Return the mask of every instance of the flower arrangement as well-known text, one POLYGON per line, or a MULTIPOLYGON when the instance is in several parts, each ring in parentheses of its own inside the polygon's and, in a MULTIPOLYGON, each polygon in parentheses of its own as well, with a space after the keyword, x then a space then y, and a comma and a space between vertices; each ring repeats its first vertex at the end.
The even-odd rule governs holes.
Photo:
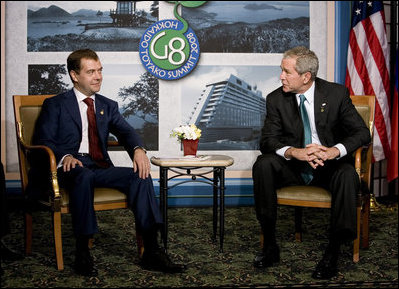
POLYGON ((197 128, 198 127, 194 124, 189 124, 191 125, 180 125, 180 126, 173 129, 171 134, 169 135, 172 137, 177 137, 179 141, 186 140, 196 140, 200 138, 201 136, 201 129, 197 128))

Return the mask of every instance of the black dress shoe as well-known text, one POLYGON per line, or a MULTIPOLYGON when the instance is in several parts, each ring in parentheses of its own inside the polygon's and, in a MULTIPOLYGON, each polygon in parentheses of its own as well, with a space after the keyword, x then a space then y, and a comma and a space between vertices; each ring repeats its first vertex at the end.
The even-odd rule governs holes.
POLYGON ((268 246, 255 256, 253 264, 255 268, 264 268, 273 266, 274 264, 279 262, 280 260, 280 255, 279 248, 277 244, 273 244, 275 245, 268 246))
POLYGON ((23 255, 14 251, 10 249, 2 242, 0 242, 1 250, 0 255, 1 253, 1 260, 14 261, 21 260, 25 257, 23 255))
POLYGON ((332 252, 328 250, 327 250, 324 255, 322 259, 318 264, 315 270, 312 275, 312 278, 317 279, 330 279, 335 276, 337 275, 338 269, 337 271, 338 252, 332 252))
POLYGON ((143 269, 153 271, 158 271, 166 273, 180 273, 186 271, 186 266, 182 264, 176 264, 171 261, 169 257, 164 250, 160 248, 156 248, 148 252, 148 251, 144 250, 143 256, 140 264, 143 269))
POLYGON ((76 273, 83 276, 92 277, 98 276, 98 272, 94 265, 94 261, 88 249, 84 251, 77 251, 76 254, 74 268, 76 273))

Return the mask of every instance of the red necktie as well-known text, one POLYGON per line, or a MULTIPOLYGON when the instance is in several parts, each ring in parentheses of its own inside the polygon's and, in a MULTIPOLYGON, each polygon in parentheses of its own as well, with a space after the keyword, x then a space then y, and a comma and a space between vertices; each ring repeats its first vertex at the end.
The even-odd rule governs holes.
POLYGON ((102 153, 99 140, 94 109, 94 100, 88 97, 89 98, 87 98, 83 100, 86 104, 88 107, 87 111, 88 125, 89 148, 89 154, 91 157, 99 166, 104 167, 108 167, 109 165, 108 163, 104 161, 103 153, 102 153))

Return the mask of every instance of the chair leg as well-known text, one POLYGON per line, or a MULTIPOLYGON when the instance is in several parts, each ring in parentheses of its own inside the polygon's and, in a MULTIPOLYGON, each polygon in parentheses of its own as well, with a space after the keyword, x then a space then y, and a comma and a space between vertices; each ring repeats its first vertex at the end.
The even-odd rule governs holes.
POLYGON ((368 194, 364 197, 363 208, 361 213, 362 225, 362 248, 368 249, 369 247, 369 228, 370 208, 370 195, 368 194))
POLYGON ((54 238, 55 252, 56 256, 57 268, 59 270, 63 270, 64 268, 63 260, 62 243, 61 222, 61 212, 54 212, 53 215, 53 222, 54 238))
POLYGON ((300 207, 295 207, 295 240, 298 242, 302 242, 302 208, 300 207))
POLYGON ((262 230, 261 229, 260 236, 260 248, 263 249, 264 243, 264 235, 262 230))
POLYGON ((144 251, 144 245, 142 236, 136 231, 136 241, 138 253, 139 259, 143 259, 142 258, 144 251))
POLYGON ((25 214, 25 254, 27 255, 31 255, 32 251, 32 214, 27 212, 25 214))
POLYGON ((360 240, 360 230, 361 224, 360 226, 361 220, 361 207, 358 206, 356 210, 357 210, 357 214, 356 219, 357 219, 356 232, 356 238, 353 243, 353 262, 355 263, 359 262, 359 258, 360 240))
POLYGON ((93 248, 94 244, 94 238, 89 238, 88 243, 88 248, 91 249, 93 248))

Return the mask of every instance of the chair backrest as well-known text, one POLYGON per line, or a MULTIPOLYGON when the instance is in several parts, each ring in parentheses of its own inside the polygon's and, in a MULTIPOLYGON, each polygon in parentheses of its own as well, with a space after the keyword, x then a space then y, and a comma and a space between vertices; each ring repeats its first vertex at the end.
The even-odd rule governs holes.
POLYGON ((30 146, 32 143, 32 139, 36 122, 41 111, 42 105, 45 99, 55 95, 14 95, 13 98, 14 109, 15 123, 17 138, 17 143, 19 160, 21 180, 21 184, 24 192, 29 181, 28 180, 29 162, 27 161, 23 145, 30 146))
POLYGON ((352 102, 359 113, 361 115, 367 126, 370 130, 371 137, 373 137, 374 120, 375 108, 375 96, 371 95, 351 95, 352 102))
POLYGON ((375 95, 351 95, 352 102, 359 113, 362 117, 370 131, 371 139, 371 143, 366 153, 367 155, 363 158, 361 176, 362 180, 366 183, 370 190, 371 178, 372 152, 373 140, 374 127, 375 105, 375 95))

